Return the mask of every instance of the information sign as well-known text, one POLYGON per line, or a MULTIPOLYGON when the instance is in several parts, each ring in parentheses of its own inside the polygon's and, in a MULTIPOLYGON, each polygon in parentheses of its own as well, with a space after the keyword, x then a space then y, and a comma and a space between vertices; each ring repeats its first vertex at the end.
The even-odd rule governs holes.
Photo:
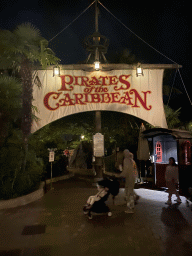
POLYGON ((50 151, 49 154, 49 162, 54 162, 54 156, 55 152, 54 151, 50 151))
POLYGON ((103 157, 104 155, 104 135, 103 135, 100 133, 96 133, 93 137, 93 155, 96 157, 103 157))

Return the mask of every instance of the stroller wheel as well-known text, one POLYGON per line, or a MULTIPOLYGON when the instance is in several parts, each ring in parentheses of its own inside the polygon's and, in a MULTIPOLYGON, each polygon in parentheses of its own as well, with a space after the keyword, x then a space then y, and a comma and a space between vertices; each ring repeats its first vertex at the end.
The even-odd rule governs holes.
POLYGON ((88 214, 88 218, 91 219, 93 218, 91 212, 89 210, 88 214))
POLYGON ((112 212, 108 212, 108 216, 111 217, 112 216, 112 212))
POLYGON ((91 219, 94 217, 90 214, 88 214, 88 218, 91 219))

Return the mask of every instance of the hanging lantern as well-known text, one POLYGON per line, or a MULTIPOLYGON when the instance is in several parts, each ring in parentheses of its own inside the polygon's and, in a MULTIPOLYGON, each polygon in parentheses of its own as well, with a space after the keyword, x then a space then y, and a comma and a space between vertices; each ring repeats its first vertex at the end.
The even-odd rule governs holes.
POLYGON ((60 67, 59 66, 55 66, 54 68, 53 66, 53 76, 60 76, 60 67))
POLYGON ((142 75, 143 77, 143 68, 142 68, 140 63, 138 63, 136 70, 136 75, 137 77, 142 75))
POLYGON ((100 68, 100 62, 99 61, 95 61, 94 63, 95 65, 95 70, 99 70, 100 68))

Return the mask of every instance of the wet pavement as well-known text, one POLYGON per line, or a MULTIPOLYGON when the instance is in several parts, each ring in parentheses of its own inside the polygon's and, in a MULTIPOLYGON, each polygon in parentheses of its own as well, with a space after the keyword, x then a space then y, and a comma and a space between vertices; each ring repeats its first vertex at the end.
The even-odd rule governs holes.
POLYGON ((38 256, 82 255, 97 256, 103 255, 108 256, 140 255, 161 256, 188 256, 192 255, 192 212, 190 208, 186 207, 185 198, 181 196, 182 204, 175 204, 168 206, 164 203, 167 199, 167 193, 160 191, 141 188, 134 191, 141 197, 135 207, 135 214, 125 214, 126 205, 124 203, 124 189, 121 188, 114 205, 110 196, 107 203, 112 212, 112 216, 94 216, 92 220, 88 219, 87 215, 84 215, 82 209, 88 197, 95 194, 97 192, 96 188, 92 186, 92 182, 88 179, 75 175, 73 178, 55 183, 53 183, 53 190, 48 190, 44 197, 39 200, 24 206, 0 211, 0 255, 27 256, 33 255, 38 256))

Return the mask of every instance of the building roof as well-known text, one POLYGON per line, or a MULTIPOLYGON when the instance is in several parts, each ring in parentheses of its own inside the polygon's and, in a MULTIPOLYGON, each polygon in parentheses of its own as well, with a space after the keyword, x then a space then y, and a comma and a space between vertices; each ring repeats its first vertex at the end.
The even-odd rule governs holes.
POLYGON ((151 129, 150 129, 143 131, 143 134, 145 138, 149 138, 161 135, 171 135, 176 139, 192 139, 192 133, 188 131, 184 130, 173 129, 157 128, 153 128, 151 129))

